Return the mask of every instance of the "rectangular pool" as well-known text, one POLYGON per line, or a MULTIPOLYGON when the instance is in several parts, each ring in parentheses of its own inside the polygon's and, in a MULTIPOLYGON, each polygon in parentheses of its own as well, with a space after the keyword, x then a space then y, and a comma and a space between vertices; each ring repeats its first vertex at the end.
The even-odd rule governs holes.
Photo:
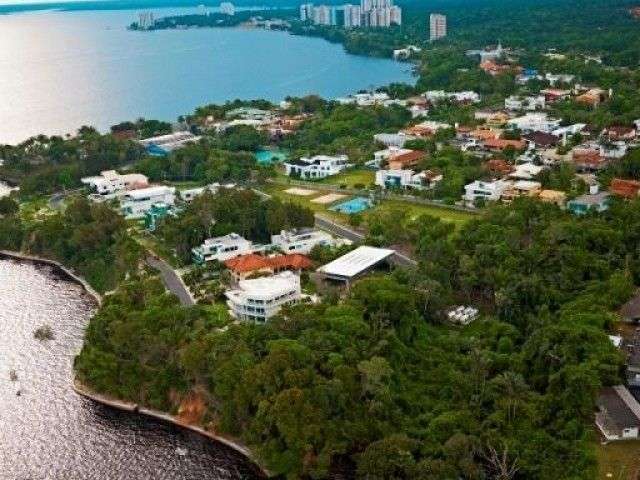
POLYGON ((330 208, 330 210, 349 215, 359 213, 368 209, 372 207, 372 203, 369 199, 362 197, 357 197, 341 203, 330 208))

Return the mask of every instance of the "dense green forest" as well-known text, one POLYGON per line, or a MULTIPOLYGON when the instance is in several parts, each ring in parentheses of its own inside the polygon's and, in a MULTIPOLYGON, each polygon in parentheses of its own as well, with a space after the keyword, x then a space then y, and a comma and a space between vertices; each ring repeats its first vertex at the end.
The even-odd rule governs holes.
POLYGON ((338 472, 350 472, 364 479, 416 478, 421 479, 465 478, 568 479, 595 477, 592 422, 594 399, 601 385, 619 383, 623 360, 605 335, 615 317, 611 312, 627 299, 640 277, 639 239, 640 209, 638 202, 614 204, 602 217, 575 218, 551 206, 524 199, 506 207, 497 207, 456 231, 451 225, 425 215, 410 223, 387 222, 376 226, 380 234, 395 235, 401 224, 416 245, 419 267, 361 280, 342 301, 328 296, 320 305, 293 307, 266 325, 236 324, 220 330, 229 320, 202 307, 183 309, 153 281, 142 277, 123 284, 91 322, 84 349, 76 362, 79 377, 98 391, 174 412, 180 399, 196 388, 207 392, 206 423, 217 431, 238 436, 254 449, 268 469, 291 478, 322 478, 338 472), (463 330, 443 325, 443 308, 455 301, 482 304, 486 317, 463 330))
POLYGON ((448 16, 448 37, 436 43, 435 47, 450 46, 460 50, 481 48, 502 41, 503 45, 535 52, 541 52, 551 49, 572 53, 600 54, 607 64, 619 66, 637 66, 640 61, 640 20, 634 18, 629 12, 630 7, 638 5, 634 0, 523 0, 516 3, 506 0, 437 0, 426 2, 418 0, 397 1, 403 8, 403 26, 394 28, 347 31, 336 27, 312 27, 300 24, 294 25, 293 32, 308 35, 318 35, 335 42, 344 43, 346 50, 353 53, 389 56, 394 48, 404 48, 409 43, 425 45, 428 38, 428 15, 434 11, 448 16))
POLYGON ((70 201, 63 212, 56 213, 31 221, 26 221, 21 217, 18 204, 13 200, 6 197, 0 200, 0 249, 20 251, 56 260, 74 269, 88 281, 99 293, 113 289, 129 274, 136 273, 142 252, 140 247, 127 233, 127 225, 121 215, 105 204, 95 204, 83 198, 75 198, 70 201))

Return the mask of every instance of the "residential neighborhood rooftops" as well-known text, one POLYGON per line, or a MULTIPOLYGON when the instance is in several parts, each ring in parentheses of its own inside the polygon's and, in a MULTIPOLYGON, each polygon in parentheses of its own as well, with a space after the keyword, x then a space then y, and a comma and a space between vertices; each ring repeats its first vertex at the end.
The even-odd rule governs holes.
POLYGON ((635 438, 639 435, 637 429, 640 428, 640 405, 625 386, 620 385, 612 387, 607 387, 603 388, 597 400, 597 404, 600 411, 596 418, 596 423, 605 437, 612 439, 624 438, 633 434, 628 430, 635 429, 635 438))
POLYGON ((620 196, 624 198, 630 199, 638 197, 640 190, 640 181, 615 178, 611 181, 610 188, 610 193, 620 196))
POLYGON ((361 246, 339 258, 319 268, 318 272, 326 274, 331 276, 349 279, 353 278, 361 274, 395 254, 394 250, 365 246, 361 246))

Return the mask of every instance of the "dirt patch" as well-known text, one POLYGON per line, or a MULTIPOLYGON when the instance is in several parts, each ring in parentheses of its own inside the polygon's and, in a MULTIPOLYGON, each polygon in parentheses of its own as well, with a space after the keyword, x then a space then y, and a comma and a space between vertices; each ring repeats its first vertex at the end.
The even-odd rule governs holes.
POLYGON ((177 418, 180 422, 187 424, 199 424, 201 421, 206 410, 206 404, 203 395, 198 392, 192 391, 184 397, 181 401, 178 409, 177 418))
POLYGON ((323 205, 332 203, 347 197, 347 195, 339 194, 337 194, 333 193, 335 194, 327 194, 311 200, 312 203, 320 204, 324 204, 323 205))
POLYGON ((284 191, 287 193, 293 195, 305 197, 315 195, 317 192, 314 190, 305 189, 299 188, 290 188, 284 191))

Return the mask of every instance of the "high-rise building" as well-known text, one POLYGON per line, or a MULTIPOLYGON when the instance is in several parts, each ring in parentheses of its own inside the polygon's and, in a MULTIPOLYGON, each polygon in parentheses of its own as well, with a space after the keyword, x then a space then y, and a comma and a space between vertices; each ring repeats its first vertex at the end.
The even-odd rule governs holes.
POLYGON ((343 7, 344 15, 344 28, 356 28, 361 26, 361 19, 362 11, 360 6, 352 5, 348 4, 343 7))
POLYGON ((220 5, 220 13, 225 14, 230 16, 234 16, 235 14, 235 7, 233 3, 227 2, 222 2, 220 5))
POLYGON ((430 41, 434 41, 447 36, 447 17, 443 15, 439 14, 430 14, 430 41))
POLYGON ((400 25, 402 24, 402 10, 400 7, 396 6, 392 6, 390 9, 390 20, 391 24, 400 25))
POLYGON ((312 20, 313 10, 313 4, 309 3, 305 4, 300 5, 300 20, 304 22, 307 21, 312 20))
POLYGON ((325 5, 321 5, 313 8, 313 13, 312 20, 315 25, 331 25, 331 8, 325 5))
POLYGON ((155 22, 153 12, 147 11, 148 12, 143 12, 139 13, 139 18, 138 27, 143 30, 146 30, 154 26, 155 22))

